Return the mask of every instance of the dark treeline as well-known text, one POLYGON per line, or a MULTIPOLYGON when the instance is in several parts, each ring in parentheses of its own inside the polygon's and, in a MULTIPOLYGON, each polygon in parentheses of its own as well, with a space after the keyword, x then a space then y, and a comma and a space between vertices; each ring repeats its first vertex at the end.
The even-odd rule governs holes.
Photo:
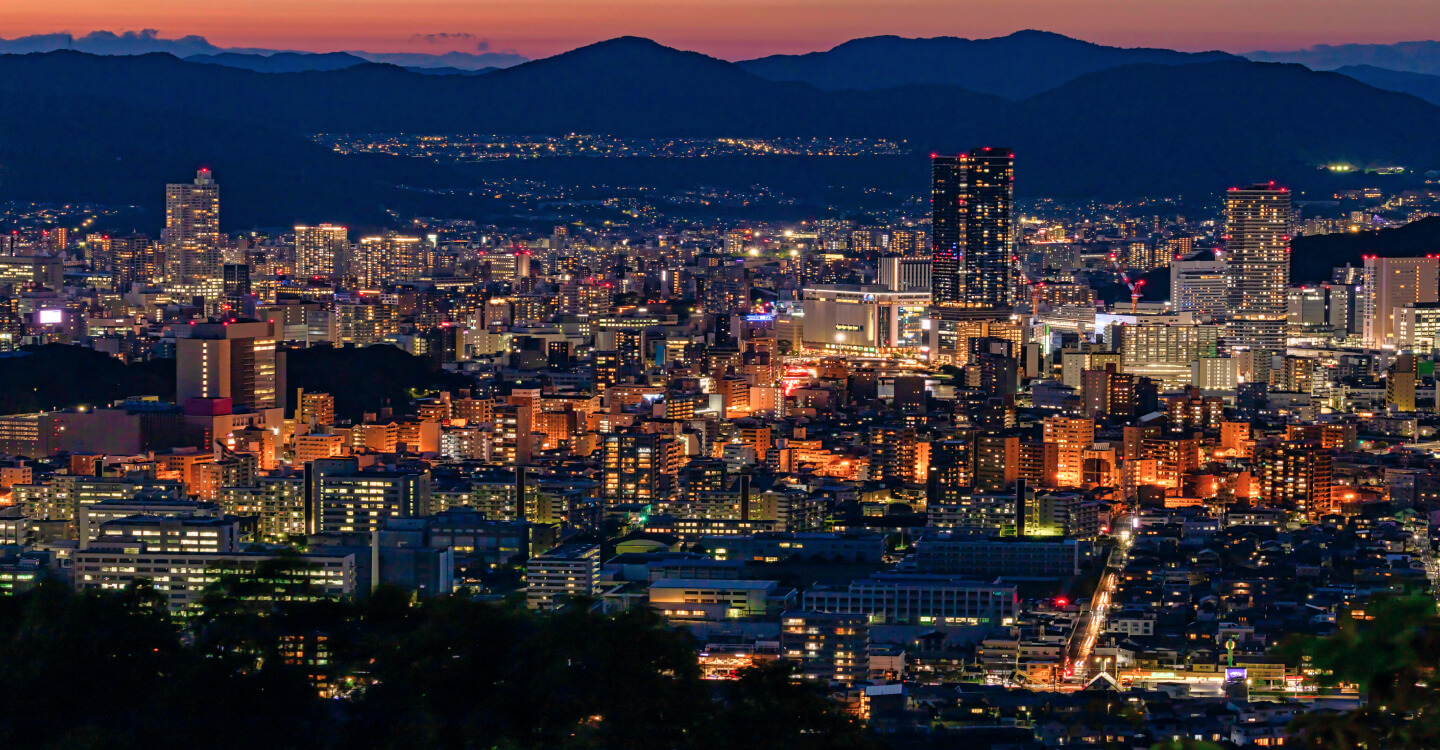
POLYGON ((81 347, 63 344, 49 344, 40 346, 28 346, 17 352, 0 357, 0 415, 53 410, 83 405, 100 406, 135 395, 153 395, 172 400, 175 392, 175 360, 158 360, 129 366, 108 354, 81 347))
POLYGON ((414 356, 392 345, 375 345, 366 347, 343 347, 317 346, 287 351, 287 391, 284 395, 287 409, 292 410, 298 406, 294 401, 297 389, 330 394, 334 398, 336 415, 345 420, 360 421, 366 412, 378 412, 380 408, 389 407, 396 416, 404 416, 412 406, 415 395, 423 391, 449 389, 458 397, 458 390, 473 386, 474 382, 470 376, 439 370, 430 359, 414 356))
POLYGON ((181 626, 149 587, 108 594, 77 594, 62 585, 48 584, 16 597, 0 598, 0 747, 87 749, 224 748, 442 748, 814 749, 880 747, 837 704, 793 678, 784 663, 747 671, 738 682, 702 682, 692 642, 644 609, 606 617, 577 607, 553 616, 456 597, 414 602, 399 592, 382 590, 359 602, 322 601, 256 604, 262 598, 222 589, 208 597, 203 613, 181 626), (314 681, 321 674, 334 695, 323 698, 314 681))

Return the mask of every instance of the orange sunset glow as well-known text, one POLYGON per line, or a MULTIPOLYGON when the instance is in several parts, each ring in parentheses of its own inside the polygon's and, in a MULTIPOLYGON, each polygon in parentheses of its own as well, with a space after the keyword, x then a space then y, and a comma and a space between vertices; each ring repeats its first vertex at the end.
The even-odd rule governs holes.
POLYGON ((0 6, 0 36, 8 37, 65 31, 78 35, 94 30, 158 29, 165 38, 199 34, 218 46, 329 51, 352 49, 423 52, 474 51, 483 40, 492 50, 512 49, 529 57, 541 57, 614 36, 635 35, 729 59, 824 49, 852 38, 876 35, 989 37, 1035 26, 1105 44, 1241 51, 1298 47, 1319 43, 1365 42, 1386 43, 1422 37, 1440 21, 1432 4, 1401 0, 1377 0, 1365 3, 1313 0, 1158 2, 1154 0, 1114 0, 1082 4, 1064 0, 656 0, 314 0, 220 0, 203 4, 179 0, 10 0, 0 6), (450 39, 429 42, 419 35, 452 34, 450 39))

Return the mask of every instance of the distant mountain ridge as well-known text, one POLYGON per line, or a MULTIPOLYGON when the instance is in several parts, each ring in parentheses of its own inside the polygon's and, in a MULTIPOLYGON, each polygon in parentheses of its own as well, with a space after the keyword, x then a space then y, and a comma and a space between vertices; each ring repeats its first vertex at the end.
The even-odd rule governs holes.
POLYGON ((1368 65, 1353 65, 1339 68, 1335 71, 1380 89, 1411 94, 1434 104, 1440 105, 1440 76, 1392 70, 1368 65))
POLYGON ((1257 51, 1243 54, 1246 59, 1262 62, 1281 62, 1302 64, 1315 70, 1335 70, 1343 67, 1363 65, 1403 72, 1440 75, 1440 41, 1414 41, 1392 44, 1365 44, 1315 45, 1304 49, 1285 51, 1257 51))
MULTIPOLYGON (((628 160, 515 160, 505 165, 439 165, 416 159, 336 154, 305 139, 312 133, 381 133, 606 134, 625 137, 870 137, 904 141, 913 156, 858 159, 757 157, 724 161, 741 187, 756 184, 758 171, 785 168, 815 185, 865 186, 889 179, 890 188, 922 194, 927 183, 925 154, 1003 142, 1017 151, 1017 190, 1026 196, 1099 197, 1217 194, 1230 184, 1276 178, 1302 189, 1307 180, 1329 179, 1317 167, 1332 162, 1400 164, 1418 170, 1440 167, 1440 108, 1409 95, 1380 90, 1344 75, 1232 58, 1209 62, 1132 64, 1090 72, 1017 102, 951 85, 921 84, 874 90, 825 90, 806 83, 767 80, 733 63, 627 36, 483 75, 423 75, 392 65, 365 63, 339 69, 271 73, 181 60, 166 54, 105 57, 66 51, 0 57, 0 97, 8 103, 0 120, 0 197, 152 204, 161 183, 186 176, 197 163, 222 161, 228 173, 227 218, 242 225, 282 226, 296 220, 347 220, 350 211, 397 205, 396 185, 460 187, 500 169, 513 176, 540 174, 562 184, 597 184, 633 170, 628 160), (104 108, 104 119, 84 116, 87 106, 104 108), (84 106, 56 106, 56 97, 84 106)), ((715 159, 647 161, 674 184, 713 175, 715 159)))
MULTIPOLYGON (((477 52, 452 51, 438 54, 422 53, 377 53, 356 50, 339 53, 317 53, 294 50, 277 50, 261 48, 223 48, 210 43, 205 37, 193 35, 171 38, 162 37, 154 28, 136 31, 113 32, 101 30, 78 36, 66 32, 25 36, 12 39, 0 39, 0 54, 23 54, 68 50, 91 54, 120 56, 165 53, 181 58, 218 56, 232 54, 262 57, 289 56, 350 55, 366 61, 392 64, 404 67, 453 68, 470 71, 511 66, 530 60, 512 51, 491 51, 485 42, 476 43, 477 52)), ((260 70, 264 63, 253 63, 227 58, 234 66, 260 70)), ((304 70, 331 69, 323 67, 304 68, 304 70)), ((267 72, 296 72, 275 70, 267 72)), ((211 59, 198 62, 216 62, 211 59)))
POLYGON ((852 40, 827 51, 798 55, 777 55, 736 63, 742 68, 767 80, 804 82, 825 90, 875 90, 911 85, 948 85, 1016 100, 1032 96, 1089 73, 1132 64, 1176 65, 1237 59, 1224 52, 1188 53, 1162 49, 1108 47, 1048 32, 1027 30, 1000 37, 985 39, 968 39, 955 37, 913 38, 882 36, 852 40))
POLYGON ((269 73, 292 73, 297 72, 338 70, 369 63, 366 59, 347 53, 306 53, 280 52, 270 55, 225 52, 211 55, 193 55, 183 58, 188 62, 219 65, 269 73))

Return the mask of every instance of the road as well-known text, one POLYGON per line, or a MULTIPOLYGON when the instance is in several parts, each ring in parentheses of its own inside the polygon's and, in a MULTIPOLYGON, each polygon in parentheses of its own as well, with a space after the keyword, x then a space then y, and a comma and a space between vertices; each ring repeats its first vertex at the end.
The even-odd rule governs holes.
POLYGON ((1112 549, 1099 585, 1091 598, 1088 611, 1077 623, 1070 642, 1070 663, 1067 683, 1086 683, 1093 675, 1089 664, 1099 635, 1103 633, 1115 590, 1118 584, 1118 573, 1123 569, 1129 546, 1129 533, 1122 533, 1117 546, 1112 549))

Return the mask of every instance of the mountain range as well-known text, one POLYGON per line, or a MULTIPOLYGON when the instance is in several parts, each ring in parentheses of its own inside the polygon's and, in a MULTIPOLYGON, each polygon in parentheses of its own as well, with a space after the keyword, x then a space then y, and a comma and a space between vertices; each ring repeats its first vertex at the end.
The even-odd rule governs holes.
POLYGON ((1440 41, 1413 41, 1393 44, 1363 44, 1319 45, 1292 51, 1258 51, 1247 53, 1243 57, 1260 62, 1281 62, 1302 64, 1317 70, 1335 70, 1346 67, 1364 65, 1405 72, 1440 75, 1440 41))
POLYGON ((884 36, 852 40, 827 51, 798 55, 778 55, 737 63, 743 69, 768 80, 803 82, 825 90, 876 90, 915 85, 953 86, 1016 100, 1035 95, 1086 74, 1130 64, 1176 65, 1239 59, 1224 52, 1187 53, 1161 49, 1108 47, 1044 31, 1026 30, 1002 37, 975 40, 953 37, 918 39, 884 36))
MULTIPOLYGON (((290 73, 338 70, 374 62, 348 52, 314 53, 279 52, 267 55, 233 52, 193 55, 183 58, 188 62, 216 65, 268 73, 290 73)), ((403 65, 407 70, 428 75, 480 75, 500 68, 494 67, 474 69, 456 67, 442 67, 403 65)))
MULTIPOLYGON (((765 179, 819 196, 828 188, 877 186, 916 196, 927 189, 926 155, 992 143, 1017 150, 1017 192, 1060 197, 1213 196, 1232 184, 1273 179, 1328 194, 1340 178, 1318 168, 1331 162, 1426 169, 1440 167, 1440 107, 1405 93, 1383 90, 1345 75, 1288 64, 1257 63, 1226 55, 1106 48, 1049 34, 1021 33, 995 40, 858 40, 859 50, 885 50, 894 64, 877 69, 860 85, 838 86, 859 57, 849 51, 833 59, 836 72, 825 73, 825 57, 736 64, 634 38, 621 38, 480 75, 426 75, 399 67, 325 56, 329 70, 286 70, 293 58, 280 58, 273 73, 162 53, 106 57, 68 50, 0 57, 0 200, 86 200, 157 207, 160 183, 186 179, 199 163, 210 163, 225 186, 227 227, 282 226, 295 220, 364 222, 419 196, 409 187, 463 189, 489 176, 538 176, 567 184, 668 183, 747 187, 765 179), (606 134, 629 137, 869 137, 904 141, 910 156, 701 159, 540 159, 480 165, 439 164, 417 159, 336 154, 307 138, 320 133, 606 134), (935 45, 967 54, 975 71, 954 81, 932 70, 935 45), (804 70, 807 80, 774 80, 804 70)), ((458 210, 482 210, 477 201, 453 201, 458 210)))
POLYGON ((344 54, 367 61, 419 68, 450 68, 470 70, 511 66, 528 61, 527 57, 508 51, 491 51, 487 42, 473 39, 469 34, 447 35, 474 45, 476 52, 452 51, 441 53, 377 53, 359 50, 342 53, 325 53, 257 48, 223 48, 210 43, 205 37, 193 35, 171 38, 162 37, 156 29, 116 32, 100 30, 77 36, 66 32, 32 35, 8 39, 0 38, 0 54, 22 54, 67 50, 99 55, 140 55, 154 53, 167 53, 183 58, 197 57, 207 58, 228 55, 222 62, 241 63, 235 67, 250 67, 265 64, 241 60, 238 56, 265 58, 280 55, 290 56, 290 66, 300 65, 296 70, 332 70, 331 54, 344 54))
POLYGON ((1351 65, 1335 69, 1340 73, 1380 89, 1410 94, 1440 106, 1440 75, 1434 75, 1394 70, 1367 65, 1351 65))

